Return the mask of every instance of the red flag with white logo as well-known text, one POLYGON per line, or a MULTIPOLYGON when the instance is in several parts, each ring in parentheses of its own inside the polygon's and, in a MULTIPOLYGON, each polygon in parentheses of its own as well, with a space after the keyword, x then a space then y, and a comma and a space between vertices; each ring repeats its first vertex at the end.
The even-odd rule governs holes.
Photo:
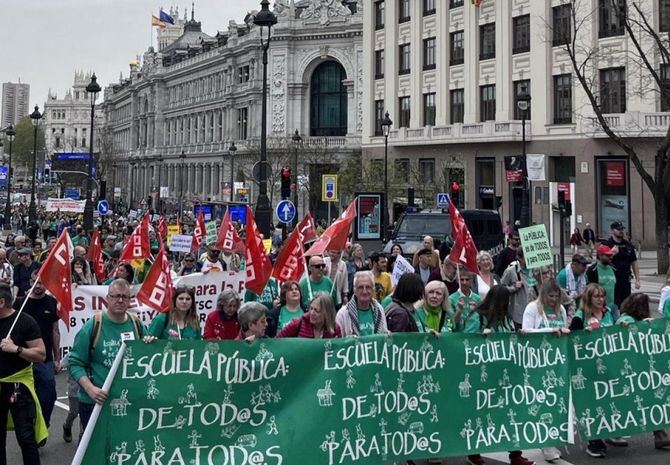
POLYGON ((194 227, 192 243, 191 248, 191 252, 199 249, 206 236, 206 230, 203 211, 200 208, 194 227))
POLYGON ((299 281, 302 277, 305 270, 305 261, 302 236, 299 228, 295 228, 289 236, 275 262, 272 272, 272 276, 282 282, 293 281, 299 281))
POLYGON ((148 215, 145 214, 142 218, 141 222, 133 232, 125 244, 119 259, 119 263, 129 261, 146 259, 150 257, 149 220, 148 215))
POLYGON ((243 240, 239 236, 231 221, 229 208, 227 209, 220 226, 216 243, 216 247, 226 252, 242 254, 245 252, 245 245, 243 240))
POLYGON ((158 231, 159 235, 163 238, 167 237, 168 228, 167 227, 167 223, 164 216, 161 215, 158 222, 158 231))
POLYGON ((464 264, 467 269, 474 273, 478 273, 477 261, 476 259, 478 251, 473 239, 468 229, 464 219, 449 197, 449 210, 452 227, 452 237, 454 241, 449 257, 453 261, 464 264))
POLYGON ((59 316, 64 322, 66 327, 69 329, 69 314, 73 310, 72 289, 71 261, 73 257, 73 246, 66 229, 64 229, 51 251, 39 270, 38 277, 46 288, 57 301, 59 305, 59 316))
POLYGON ((93 264, 93 268, 96 275, 99 281, 104 281, 105 277, 106 279, 105 272, 104 261, 102 255, 102 249, 99 229, 95 228, 92 235, 91 239, 91 243, 88 249, 86 258, 93 264))
POLYGON ((169 311, 172 305, 173 292, 173 285, 169 263, 164 250, 162 238, 160 238, 159 245, 159 251, 136 297, 139 302, 146 305, 155 310, 161 312, 165 312, 169 311))
POLYGON ((316 226, 312 215, 308 212, 298 225, 297 228, 302 235, 302 242, 305 243, 310 242, 316 240, 317 236, 316 226))
POLYGON ((331 225, 323 233, 314 243, 310 249, 305 254, 311 256, 317 255, 321 255, 328 251, 340 251, 345 249, 352 224, 356 216, 356 199, 354 199, 340 217, 331 225))
POLYGON ((261 295, 272 273, 272 264, 267 254, 254 218, 251 208, 247 206, 246 250, 246 288, 259 295, 261 295))

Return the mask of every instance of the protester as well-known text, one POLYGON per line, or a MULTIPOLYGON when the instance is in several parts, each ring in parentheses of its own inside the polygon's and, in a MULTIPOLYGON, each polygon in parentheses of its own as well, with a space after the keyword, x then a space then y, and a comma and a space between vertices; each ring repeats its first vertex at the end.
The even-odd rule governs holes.
POLYGON ((420 276, 421 280, 424 285, 429 281, 431 275, 437 271, 437 267, 432 267, 433 259, 433 250, 425 248, 417 252, 418 258, 418 264, 415 268, 415 273, 420 276))
POLYGON ((67 369, 68 372, 67 379, 68 414, 63 425, 63 438, 64 442, 68 443, 72 442, 72 427, 76 419, 79 415, 79 400, 78 396, 79 390, 79 385, 73 377, 70 369, 69 368, 69 353, 63 357, 61 365, 63 369, 67 369))
POLYGON ((233 340, 237 338, 240 332, 240 325, 238 321, 238 311, 240 307, 240 298, 238 293, 232 288, 222 290, 217 299, 216 309, 208 314, 205 323, 203 334, 203 338, 207 340, 233 340))
POLYGON ((447 256, 443 261, 442 266, 431 275, 429 282, 434 281, 440 281, 444 283, 447 288, 449 295, 450 295, 457 291, 459 287, 459 281, 457 275, 457 264, 447 256))
POLYGON ((30 281, 33 271, 38 270, 41 265, 37 262, 33 261, 31 248, 23 247, 18 250, 19 263, 14 267, 14 283, 17 288, 17 297, 24 297, 30 288, 30 281))
POLYGON ((565 290, 569 296, 575 300, 578 300, 585 289, 587 284, 585 272, 589 262, 585 257, 579 254, 575 254, 572 258, 571 262, 567 265, 558 273, 557 280, 561 288, 565 290))
POLYGON ((393 292, 393 285, 390 273, 386 272, 387 258, 385 254, 378 252, 372 252, 369 257, 370 267, 372 274, 374 277, 375 288, 374 293, 374 297, 379 303, 387 296, 393 292))
POLYGON ((202 338, 198 314, 196 310, 195 295, 193 287, 180 286, 175 289, 172 301, 172 305, 169 312, 159 313, 153 318, 144 341, 151 342, 157 339, 174 340, 200 340, 202 338))
POLYGON ((606 304, 606 290, 602 285, 595 283, 591 283, 587 285, 580 301, 580 307, 575 313, 570 326, 570 330, 577 330, 586 329, 591 330, 603 327, 612 326, 615 322, 610 308, 606 304))
POLYGON ((353 283, 354 295, 350 301, 337 312, 336 323, 339 327, 343 336, 362 336, 376 334, 384 334, 388 332, 384 310, 379 303, 374 298, 375 282, 372 273, 368 271, 360 271, 355 274, 353 283))
POLYGON ((415 310, 414 305, 424 296, 424 283, 419 275, 414 273, 406 273, 401 276, 393 293, 393 301, 385 311, 387 326, 388 330, 392 332, 419 332, 419 326, 418 315, 415 310))
POLYGON ((135 275, 134 268, 128 263, 125 262, 118 264, 114 276, 109 278, 105 282, 106 286, 107 285, 111 284, 114 280, 119 279, 123 279, 131 284, 135 284, 135 275))
POLYGON ((517 261, 511 263, 504 272, 501 279, 501 285, 505 285, 511 294, 510 309, 510 316, 514 323, 515 329, 520 329, 522 325, 523 314, 528 302, 528 288, 533 285, 535 281, 530 274, 530 270, 527 270, 523 249, 519 246, 516 250, 517 261))
POLYGON ((493 273, 493 260, 489 252, 485 251, 479 251, 476 258, 477 263, 478 273, 473 281, 473 289, 483 300, 491 287, 500 283, 500 277, 493 273))
POLYGON ((340 329, 335 322, 336 316, 336 312, 332 296, 325 293, 318 293, 309 305, 308 312, 302 314, 299 318, 295 318, 281 330, 277 338, 294 337, 321 339, 337 338, 341 336, 340 329))
POLYGON ((446 285, 440 281, 431 281, 425 286, 423 299, 416 304, 416 313, 420 332, 428 332, 443 333, 452 332, 454 328, 454 323, 453 321, 454 313, 449 302, 446 285))
POLYGON ((326 265, 323 257, 316 255, 309 258, 308 275, 300 281, 301 291, 302 289, 303 305, 306 308, 308 304, 318 292, 323 292, 328 293, 334 296, 336 292, 334 288, 333 282, 329 277, 325 276, 326 269, 326 265))
POLYGON ((586 254, 591 260, 596 241, 596 236, 594 231, 591 227, 591 224, 587 222, 584 229, 582 233, 583 240, 585 247, 586 254))
POLYGON ((181 266, 177 273, 178 276, 184 276, 198 272, 196 264, 196 259, 194 255, 188 252, 183 258, 181 262, 181 266))
POLYGON ((86 260, 80 257, 74 257, 71 263, 72 282, 77 285, 89 285, 93 284, 93 278, 91 273, 88 268, 86 260))
POLYGON ((302 305, 302 289, 297 281, 288 281, 282 284, 280 291, 279 304, 276 308, 270 315, 267 333, 268 337, 273 337, 295 319, 302 318, 304 313, 304 308, 302 305))
POLYGON ((610 248, 613 256, 611 262, 616 279, 616 285, 613 297, 614 301, 613 304, 618 308, 626 297, 631 294, 631 270, 633 275, 635 283, 635 289, 640 289, 640 272, 635 249, 631 242, 625 239, 624 235, 625 227, 620 221, 616 221, 611 224, 611 236, 602 243, 610 248))
POLYGON ((517 258, 517 250, 520 249, 520 237, 518 231, 514 230, 509 237, 507 246, 496 256, 494 272, 497 276, 502 276, 512 262, 513 263, 517 258))
POLYGON ((13 277, 14 273, 14 269, 12 265, 8 262, 6 253, 5 249, 0 248, 0 284, 8 285, 11 289, 14 285, 14 281, 13 277))
POLYGON ((670 304, 668 304, 669 299, 670 295, 670 268, 666 275, 666 279, 665 284, 660 291, 660 295, 658 309, 659 313, 664 316, 670 316, 670 304))
POLYGON ((266 308, 258 302, 247 302, 239 308, 238 318, 241 331, 236 339, 243 339, 249 342, 266 337, 266 331, 267 323, 266 308))
POLYGON ((354 243, 351 247, 351 259, 347 262, 348 282, 348 288, 350 289, 350 293, 353 289, 353 278, 356 272, 364 270, 368 268, 364 259, 364 251, 362 246, 358 243, 354 243))
POLYGON ((208 273, 211 271, 219 272, 227 270, 227 264, 222 260, 220 256, 221 252, 220 248, 214 244, 212 244, 207 246, 207 253, 203 256, 199 262, 199 268, 200 272, 204 273, 208 273))
POLYGON ((573 254, 575 254, 579 252, 579 247, 583 244, 584 240, 580 231, 579 228, 575 228, 570 238, 569 242, 571 246, 571 250, 573 254))
POLYGON ((324 258, 324 262, 326 266, 325 275, 333 282, 334 288, 334 299, 336 308, 346 304, 348 300, 349 290, 347 266, 345 262, 341 258, 343 253, 339 251, 328 251, 326 256, 324 258))
POLYGON ((476 307, 480 304, 482 300, 479 295, 472 290, 472 273, 464 269, 460 271, 460 286, 458 290, 449 296, 450 306, 454 309, 455 314, 462 315, 460 319, 461 321, 465 320, 476 307))
POLYGON ((419 265, 419 259, 420 253, 427 249, 430 254, 430 258, 428 264, 431 269, 439 268, 440 262, 440 257, 439 253, 434 244, 434 240, 431 236, 427 235, 423 237, 422 244, 422 249, 414 253, 412 263, 412 265, 416 270, 419 265))
MULTIPOLYGON (((537 300, 540 294, 541 285, 545 282, 554 280, 553 268, 548 266, 541 266, 543 267, 534 268, 531 273, 535 284, 529 287, 528 292, 528 301, 531 302, 537 300)), ((560 288, 559 284, 559 302, 563 307, 566 312, 567 320, 568 327, 576 310, 576 303, 574 299, 570 297, 564 289, 560 288)))
POLYGON ((611 263, 612 261, 613 252, 611 248, 604 244, 599 244, 596 250, 597 261, 589 266, 585 271, 587 282, 600 284, 606 290, 607 299, 606 303, 608 307, 618 314, 618 309, 615 308, 615 301, 614 297, 617 280, 614 269, 611 263))

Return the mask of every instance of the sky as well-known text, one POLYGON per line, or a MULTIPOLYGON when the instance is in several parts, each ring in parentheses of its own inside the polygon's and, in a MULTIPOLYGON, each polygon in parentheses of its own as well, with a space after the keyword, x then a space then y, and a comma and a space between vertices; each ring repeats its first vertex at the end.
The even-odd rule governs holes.
MULTIPOLYGON (((0 46, 2 50, 0 61, 0 82, 22 82, 30 84, 30 111, 36 103, 42 108, 50 90, 61 98, 72 85, 75 71, 94 71, 102 88, 112 82, 118 82, 120 71, 126 78, 129 73, 129 63, 139 54, 143 54, 151 44, 150 37, 156 49, 156 32, 150 25, 152 13, 157 16, 161 6, 167 12, 171 6, 178 6, 181 18, 186 7, 190 18, 191 0, 182 0, 176 3, 170 3, 166 0, 0 0, 0 46)), ((214 36, 218 30, 227 30, 228 21, 235 19, 240 24, 248 11, 260 9, 260 0, 195 0, 195 19, 201 22, 203 32, 214 36)))

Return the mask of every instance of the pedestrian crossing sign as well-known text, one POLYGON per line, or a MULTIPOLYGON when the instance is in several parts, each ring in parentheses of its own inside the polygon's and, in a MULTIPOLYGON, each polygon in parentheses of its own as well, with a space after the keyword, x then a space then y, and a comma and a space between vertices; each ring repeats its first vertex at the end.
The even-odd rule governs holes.
POLYGON ((437 206, 440 207, 448 207, 449 205, 449 197, 448 193, 438 193, 437 196, 437 206))

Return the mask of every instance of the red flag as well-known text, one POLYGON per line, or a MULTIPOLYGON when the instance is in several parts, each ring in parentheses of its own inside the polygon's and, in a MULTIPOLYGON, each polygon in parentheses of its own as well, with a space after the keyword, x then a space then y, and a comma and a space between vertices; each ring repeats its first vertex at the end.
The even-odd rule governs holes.
POLYGON ((308 212, 298 225, 297 228, 302 234, 302 242, 305 243, 310 242, 316 240, 317 236, 316 228, 315 223, 312 216, 310 212, 308 212))
POLYGON ((167 223, 164 216, 161 215, 158 222, 158 232, 161 238, 163 238, 167 237, 167 231, 168 231, 167 227, 167 223))
POLYGON ((340 251, 345 249, 351 226, 356 216, 356 199, 354 199, 340 217, 330 226, 323 233, 313 244, 306 254, 310 256, 317 255, 321 255, 327 251, 340 251))
POLYGON ((464 220, 459 211, 449 198, 449 207, 450 219, 452 227, 452 237, 455 241, 449 256, 451 260, 465 265, 466 269, 474 273, 478 273, 478 270, 476 258, 478 253, 477 248, 464 220))
POLYGON ((144 215, 140 223, 125 244, 119 259, 119 263, 127 261, 146 259, 150 257, 149 220, 148 215, 144 215))
POLYGON ((159 251, 136 297, 138 302, 142 303, 159 312, 165 312, 169 311, 172 305, 173 292, 173 284, 170 272, 170 266, 164 250, 162 239, 160 237, 159 246, 159 251))
POLYGON ((102 250, 100 238, 100 234, 99 229, 95 228, 91 239, 91 243, 88 249, 86 258, 93 264, 94 271, 99 281, 102 281, 106 278, 105 273, 104 261, 102 255, 102 250))
POLYGON ((193 234, 193 238, 191 248, 192 251, 199 249, 206 235, 206 230, 203 211, 200 209, 194 228, 193 234))
POLYGON ((242 254, 245 252, 245 245, 235 229, 230 218, 230 213, 228 208, 221 223, 216 244, 217 247, 224 251, 242 254))
POLYGON ((69 314, 73 309, 71 268, 70 264, 73 256, 73 246, 66 229, 64 229, 39 271, 38 278, 57 301, 60 307, 60 318, 65 322, 65 326, 69 329, 69 314))
POLYGON ((260 296, 270 278, 272 270, 272 265, 266 253, 265 247, 260 236, 251 208, 247 205, 246 251, 246 288, 260 296))
POLYGON ((299 228, 295 228, 288 238, 275 262, 272 274, 273 277, 282 282, 293 281, 299 281, 302 277, 305 270, 305 262, 302 235, 299 228))

